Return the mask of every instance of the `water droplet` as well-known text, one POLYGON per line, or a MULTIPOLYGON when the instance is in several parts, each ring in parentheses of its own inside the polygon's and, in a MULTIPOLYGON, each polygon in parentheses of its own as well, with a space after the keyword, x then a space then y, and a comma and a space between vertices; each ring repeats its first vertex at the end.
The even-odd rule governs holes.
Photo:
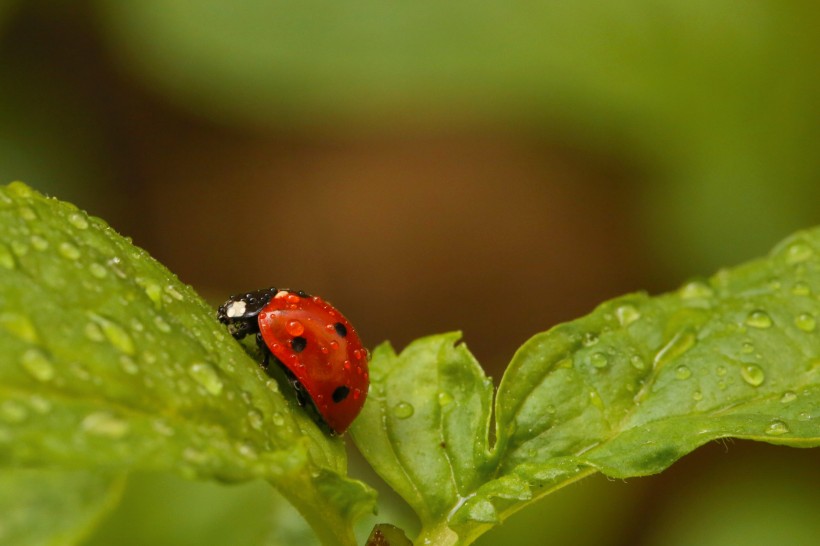
POLYGON ((725 381, 719 381, 718 384, 718 388, 721 390, 725 390, 727 386, 725 382, 725 381))
POLYGON ((58 250, 61 255, 67 259, 72 260, 76 260, 81 257, 81 252, 76 246, 69 242, 63 242, 59 245, 58 250))
POLYGON ((741 353, 745 354, 749 354, 754 353, 755 349, 754 345, 750 342, 743 342, 741 346, 741 353))
POLYGON ((789 428, 785 422, 778 420, 773 420, 769 425, 765 431, 766 435, 782 435, 790 432, 789 428))
POLYGON ((812 257, 813 251, 809 245, 802 241, 798 241, 789 245, 786 250, 786 262, 789 264, 795 264, 806 260, 812 257))
POLYGON ((168 323, 163 317, 158 315, 154 318, 154 323, 159 330, 165 333, 169 333, 171 331, 171 327, 168 323))
POLYGON ((711 287, 703 281, 690 281, 682 286, 679 290, 679 296, 683 299, 687 300, 700 299, 706 299, 712 297, 714 293, 711 287))
POLYGON ((799 329, 806 332, 811 332, 815 330, 816 324, 816 319, 812 314, 808 313, 802 313, 795 317, 794 323, 799 329))
POLYGON ((761 367, 755 364, 747 364, 741 367, 741 375, 745 382, 752 386, 757 387, 763 383, 765 379, 765 374, 761 367))
POLYGON ((98 263, 93 263, 89 265, 89 270, 92 276, 99 279, 105 278, 107 275, 107 269, 102 265, 98 263))
POLYGON ((93 341, 98 342, 104 341, 105 337, 100 327, 96 323, 90 322, 86 324, 84 329, 84 333, 86 337, 93 341))
POLYGON ((410 403, 402 401, 395 405, 393 409, 396 418, 401 419, 406 419, 410 417, 414 414, 414 407, 410 403))
POLYGON ((24 199, 26 198, 30 198, 34 196, 34 191, 28 186, 22 182, 18 181, 14 181, 7 185, 6 188, 7 192, 13 196, 24 199))
MULTIPOLYGON (((125 354, 132 355, 135 353, 135 346, 132 339, 125 329, 114 322, 101 316, 91 313, 91 317, 101 329, 104 335, 113 346, 125 354)), ((88 328, 86 328, 86 335, 89 334, 88 328)))
POLYGON ((689 378, 692 374, 691 370, 687 366, 681 365, 676 368, 676 378, 680 380, 684 380, 689 378))
POLYGON ((26 206, 18 208, 20 216, 27 221, 34 221, 38 219, 38 217, 34 210, 26 206))
POLYGON ((795 392, 791 391, 785 391, 780 400, 781 402, 782 403, 787 404, 792 402, 797 399, 797 395, 795 392))
POLYGON ((280 412, 276 412, 272 415, 271 419, 272 423, 276 426, 280 426, 284 425, 285 421, 284 417, 280 412))
POLYGON ((688 328, 682 330, 675 334, 671 340, 663 347, 658 352, 655 357, 653 364, 656 369, 670 361, 678 358, 695 345, 696 341, 696 336, 694 332, 688 328))
POLYGON ((121 355, 119 359, 120 365, 124 372, 130 375, 135 375, 139 372, 139 368, 134 359, 127 355, 121 355))
POLYGON ((115 256, 111 258, 107 261, 110 269, 120 278, 124 279, 128 276, 123 270, 121 266, 121 262, 120 258, 115 256))
POLYGON ((449 393, 445 391, 440 391, 437 396, 439 405, 443 407, 453 402, 453 396, 449 393))
POLYGON ((792 289, 792 294, 800 296, 807 296, 811 295, 811 289, 809 285, 803 282, 796 282, 792 289))
POLYGON ((773 323, 771 318, 765 311, 757 309, 753 311, 747 316, 746 320, 746 324, 752 327, 760 329, 765 329, 771 327, 773 323))
POLYGON ((588 396, 591 404, 600 410, 604 410, 604 405, 603 401, 600 396, 595 390, 589 392, 588 396))
POLYGON ((141 279, 137 282, 142 287, 146 294, 149 298, 154 304, 156 308, 161 307, 162 301, 162 288, 157 284, 153 282, 146 280, 141 279))
POLYGON ((646 368, 646 364, 644 360, 641 356, 637 355, 630 356, 630 363, 635 369, 639 370, 643 370, 646 368))
POLYGON ((48 241, 40 235, 32 235, 30 239, 32 246, 35 250, 42 251, 46 250, 49 245, 48 241))
POLYGON ((583 335, 582 344, 587 347, 597 344, 599 340, 599 336, 593 332, 588 332, 583 335))
POLYGON ((53 405, 49 401, 41 396, 33 395, 29 399, 28 401, 32 409, 41 414, 45 414, 51 411, 53 405))
POLYGON ((0 313, 0 326, 12 334, 26 342, 33 343, 37 343, 38 337, 35 327, 27 316, 16 313, 7 312, 5 313, 0 313))
POLYGON ((28 416, 28 411, 26 407, 13 400, 5 400, 0 406, 0 416, 6 423, 15 424, 23 422, 28 416))
POLYGON ((0 243, 0 266, 8 270, 14 269, 16 265, 15 259, 11 252, 5 244, 0 243))
POLYGON ((80 426, 83 431, 90 434, 116 439, 121 438, 127 434, 130 428, 127 422, 107 412, 93 412, 86 416, 82 421, 80 426))
POLYGON ((28 245, 25 244, 17 240, 11 241, 11 246, 13 253, 19 257, 24 256, 28 254, 29 249, 28 245))
POLYGON ((248 412, 248 420, 251 427, 256 430, 261 430, 263 426, 264 421, 262 413, 255 409, 253 409, 248 412))
POLYGON ((717 367, 715 371, 717 376, 725 376, 727 372, 727 368, 725 366, 721 365, 717 367))
POLYGON ((590 364, 596 368, 605 368, 608 364, 608 359, 605 353, 599 352, 595 352, 590 356, 589 360, 590 364))
POLYGON ((638 320, 641 316, 640 312, 635 306, 628 304, 617 307, 615 313, 616 317, 622 327, 626 327, 638 320))
POLYGON ((87 229, 88 223, 84 216, 78 213, 73 213, 69 216, 68 220, 74 227, 78 229, 83 230, 87 229))
POLYGON ((174 429, 165 421, 161 419, 156 419, 152 421, 152 426, 155 431, 163 436, 170 437, 174 435, 174 429))
POLYGON ((165 291, 173 298, 179 301, 181 301, 184 299, 183 295, 172 286, 168 285, 167 287, 166 285, 165 291))
POLYGON ((300 321, 296 320, 289 320, 286 324, 285 328, 288 334, 292 336, 301 336, 304 332, 304 325, 300 321))
POLYGON ((213 395, 218 395, 222 392, 223 384, 219 377, 218 373, 211 365, 204 363, 194 363, 189 368, 189 373, 191 377, 206 389, 206 391, 213 395))
POLYGON ((701 401, 703 398, 703 394, 700 392, 702 391, 695 391, 692 395, 693 400, 696 401, 701 401))
POLYGON ((35 379, 41 381, 49 381, 53 379, 55 375, 55 371, 54 367, 46 355, 38 349, 32 348, 23 353, 20 362, 24 369, 35 379))
POLYGON ((803 421, 807 421, 811 419, 811 415, 806 411, 805 411, 798 413, 798 420, 803 421))

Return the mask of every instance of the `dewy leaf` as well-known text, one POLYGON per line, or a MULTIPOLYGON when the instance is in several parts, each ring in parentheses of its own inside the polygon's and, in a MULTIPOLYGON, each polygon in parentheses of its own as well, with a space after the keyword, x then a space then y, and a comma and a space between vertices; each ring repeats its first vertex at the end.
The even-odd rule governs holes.
POLYGON ((69 204, 48 199, 19 182, 0 189, 0 461, 15 466, 47 465, 66 468, 172 469, 186 476, 230 481, 263 478, 277 485, 315 527, 326 543, 355 543, 349 521, 372 506, 373 494, 362 484, 345 478, 346 458, 342 441, 326 437, 305 414, 283 398, 277 386, 215 320, 213 310, 166 269, 98 219, 90 217, 69 204), (321 491, 336 485, 345 493, 329 496, 321 491))
POLYGON ((606 303, 587 316, 535 336, 518 350, 502 380, 496 398, 495 445, 487 452, 490 386, 463 344, 454 347, 458 334, 435 335, 415 342, 397 356, 386 344, 374 352, 372 364, 372 394, 353 430, 355 440, 376 471, 408 501, 421 517, 422 531, 416 542, 434 544, 466 544, 522 506, 575 480, 598 471, 619 478, 657 473, 700 445, 717 438, 736 437, 798 447, 814 447, 820 444, 820 228, 796 234, 777 247, 768 258, 718 273, 708 281, 691 281, 674 293, 653 297, 635 293, 606 303))
POLYGON ((36 469, 2 469, 0 473, 0 544, 13 544, 17 546, 52 544, 66 545, 79 543, 96 524, 117 502, 122 491, 123 479, 94 472, 77 471, 71 472, 36 469))

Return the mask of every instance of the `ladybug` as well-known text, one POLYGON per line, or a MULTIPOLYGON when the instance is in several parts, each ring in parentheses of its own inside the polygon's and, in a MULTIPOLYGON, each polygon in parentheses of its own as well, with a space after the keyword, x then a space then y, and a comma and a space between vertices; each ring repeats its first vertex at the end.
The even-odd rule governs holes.
POLYGON ((218 310, 217 318, 237 340, 253 333, 263 354, 262 367, 268 372, 271 360, 280 366, 295 390, 297 400, 301 406, 314 409, 318 415, 320 424, 324 423, 332 434, 341 434, 347 429, 363 407, 368 391, 369 380, 368 365, 368 353, 350 322, 328 302, 299 290, 268 288, 230 297, 218 310))

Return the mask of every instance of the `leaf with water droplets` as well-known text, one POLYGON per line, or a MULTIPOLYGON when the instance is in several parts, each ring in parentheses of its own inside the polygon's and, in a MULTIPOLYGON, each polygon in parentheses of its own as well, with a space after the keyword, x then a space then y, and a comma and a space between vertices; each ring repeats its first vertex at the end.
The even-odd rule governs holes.
POLYGON ((216 321, 213 309, 165 268, 98 219, 90 217, 69 204, 47 198, 19 182, 0 188, 0 382, 0 460, 7 464, 79 468, 101 466, 113 469, 169 469, 189 477, 230 481, 264 478, 278 486, 320 530, 326 542, 354 544, 350 521, 372 507, 373 494, 364 484, 346 478, 346 460, 343 443, 324 434, 296 404, 281 394, 274 383, 216 321))
POLYGON ((83 539, 119 500, 124 480, 98 471, 91 472, 75 471, 71 472, 43 469, 6 468, 0 471, 0 544, 20 546, 51 544, 76 544, 83 539))
POLYGON ((373 359, 374 394, 365 406, 362 419, 352 427, 357 444, 374 467, 419 513, 422 523, 421 539, 436 539, 446 544, 455 543, 448 531, 466 544, 525 504, 596 471, 619 478, 657 473, 705 442, 724 437, 745 438, 798 447, 820 446, 820 336, 814 321, 820 310, 820 301, 810 295, 820 293, 820 228, 794 235, 765 258, 683 286, 678 292, 652 297, 640 293, 607 302, 587 316, 534 336, 517 351, 501 382, 495 400, 496 430, 491 430, 487 400, 491 392, 482 373, 454 333, 417 340, 397 356, 389 346, 378 348, 373 359), (445 418, 457 414, 462 436, 456 436, 445 418), (441 410, 437 394, 446 384, 448 414, 441 410), (414 414, 404 417, 401 403, 412 403, 414 414), (458 382, 441 370, 458 370, 458 382))

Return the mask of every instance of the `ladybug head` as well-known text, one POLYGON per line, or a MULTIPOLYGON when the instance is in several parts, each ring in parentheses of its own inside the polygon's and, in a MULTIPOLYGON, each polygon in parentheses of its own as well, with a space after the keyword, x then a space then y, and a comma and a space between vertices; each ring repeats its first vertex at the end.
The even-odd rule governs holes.
POLYGON ((229 331, 235 338, 239 339, 250 333, 258 331, 257 318, 262 309, 277 293, 277 288, 269 288, 232 296, 218 308, 217 317, 219 321, 227 326, 229 331))

